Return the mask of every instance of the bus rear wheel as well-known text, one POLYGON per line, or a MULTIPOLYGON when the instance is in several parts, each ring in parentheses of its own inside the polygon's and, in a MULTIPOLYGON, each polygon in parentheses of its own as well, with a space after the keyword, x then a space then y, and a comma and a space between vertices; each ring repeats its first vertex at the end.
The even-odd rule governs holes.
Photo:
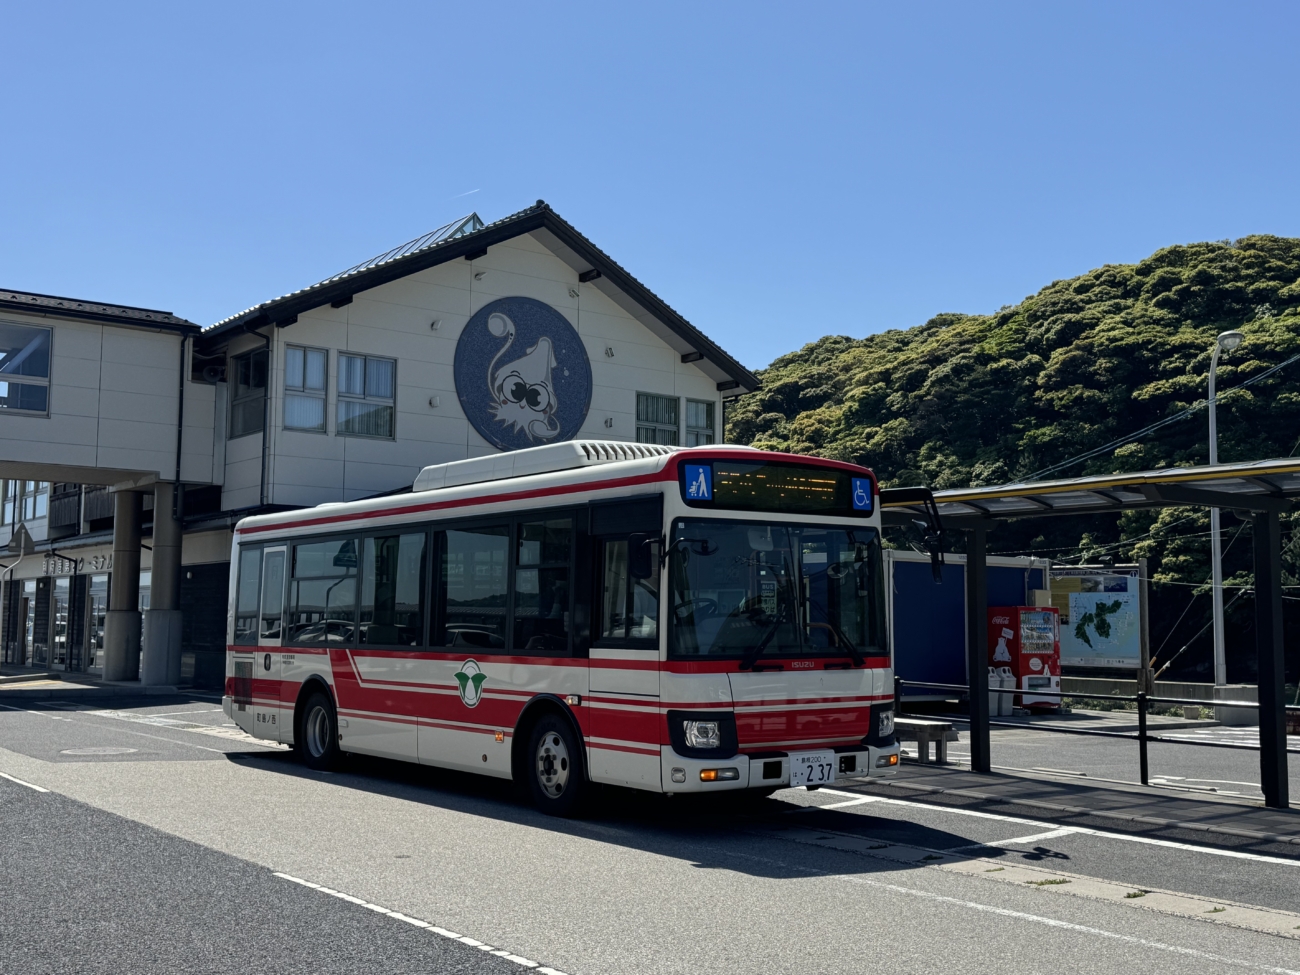
POLYGON ((337 764, 339 757, 337 716, 333 703, 325 693, 317 691, 309 695, 301 708, 295 743, 300 759, 310 768, 320 771, 327 771, 337 764))
POLYGON ((565 817, 575 815, 580 808, 587 790, 587 784, 580 744, 569 723, 558 715, 549 714, 542 717, 534 726, 530 735, 527 756, 527 779, 533 804, 540 810, 550 815, 565 817))

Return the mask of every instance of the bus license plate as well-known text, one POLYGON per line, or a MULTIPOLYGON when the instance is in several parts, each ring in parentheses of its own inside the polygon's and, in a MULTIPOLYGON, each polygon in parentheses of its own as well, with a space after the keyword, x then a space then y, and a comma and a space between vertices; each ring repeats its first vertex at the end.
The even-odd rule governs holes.
POLYGON ((794 753, 790 754, 790 786, 825 785, 833 783, 835 779, 836 757, 833 751, 823 751, 794 753))

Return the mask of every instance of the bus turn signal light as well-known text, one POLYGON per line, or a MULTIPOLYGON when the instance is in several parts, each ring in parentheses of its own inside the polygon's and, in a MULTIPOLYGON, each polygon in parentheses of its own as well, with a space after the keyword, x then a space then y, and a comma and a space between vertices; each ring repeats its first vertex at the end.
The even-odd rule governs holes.
POLYGON ((706 782, 732 780, 739 780, 739 772, 737 768, 723 768, 721 769, 703 769, 700 773, 700 780, 706 782))
POLYGON ((882 755, 877 758, 876 767, 881 768, 895 766, 898 764, 899 758, 898 754, 891 754, 889 755, 882 755))

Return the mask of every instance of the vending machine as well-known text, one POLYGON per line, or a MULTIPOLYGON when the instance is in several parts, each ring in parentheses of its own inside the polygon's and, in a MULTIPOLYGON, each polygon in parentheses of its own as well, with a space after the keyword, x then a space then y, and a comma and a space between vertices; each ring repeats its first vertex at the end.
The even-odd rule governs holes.
POLYGON ((1059 611, 1052 607, 992 607, 988 611, 989 666, 998 669, 1007 668, 1013 677, 1016 690, 1015 705, 1032 709, 1054 709, 1060 706, 1060 696, 1034 695, 1034 691, 1060 691, 1060 668, 1059 611))

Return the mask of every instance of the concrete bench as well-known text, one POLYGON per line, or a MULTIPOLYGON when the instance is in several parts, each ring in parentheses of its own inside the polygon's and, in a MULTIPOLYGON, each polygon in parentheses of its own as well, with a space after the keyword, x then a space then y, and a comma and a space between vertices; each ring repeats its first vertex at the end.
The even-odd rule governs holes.
POLYGON ((946 742, 959 740, 951 722, 941 720, 904 717, 895 718, 895 733, 900 741, 916 741, 918 745, 918 761, 927 765, 930 761, 930 742, 935 744, 935 764, 946 764, 946 742))

